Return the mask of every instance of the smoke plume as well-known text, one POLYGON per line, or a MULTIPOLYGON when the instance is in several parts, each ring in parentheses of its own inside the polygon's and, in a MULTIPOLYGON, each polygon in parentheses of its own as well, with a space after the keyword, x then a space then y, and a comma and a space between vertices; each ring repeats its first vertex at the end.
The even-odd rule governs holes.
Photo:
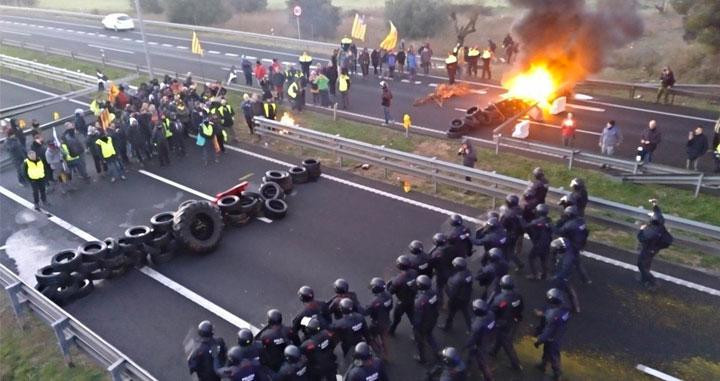
POLYGON ((520 41, 519 70, 524 70, 536 63, 544 63, 552 72, 561 76, 565 85, 571 85, 602 69, 608 57, 617 49, 640 37, 643 32, 643 22, 637 11, 636 0, 596 0, 597 5, 589 6, 585 0, 510 0, 511 4, 526 9, 525 13, 512 25, 513 34, 520 41))

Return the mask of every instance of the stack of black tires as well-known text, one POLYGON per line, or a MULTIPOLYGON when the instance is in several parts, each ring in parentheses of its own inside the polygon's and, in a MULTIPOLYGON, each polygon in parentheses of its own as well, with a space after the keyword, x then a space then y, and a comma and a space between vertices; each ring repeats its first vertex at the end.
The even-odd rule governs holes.
POLYGON ((525 101, 514 98, 511 98, 502 100, 490 105, 484 109, 477 106, 470 107, 466 111, 463 119, 453 119, 446 134, 447 138, 459 138, 467 134, 476 129, 488 126, 498 125, 503 122, 508 118, 517 114, 525 110, 529 105, 525 101))

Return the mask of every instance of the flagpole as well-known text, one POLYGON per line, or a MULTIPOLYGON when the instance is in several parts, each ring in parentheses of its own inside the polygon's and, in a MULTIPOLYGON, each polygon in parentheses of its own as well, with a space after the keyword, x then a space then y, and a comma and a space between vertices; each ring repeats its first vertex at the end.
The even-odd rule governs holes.
POLYGON ((154 78, 154 74, 151 61, 146 39, 144 31, 144 23, 141 11, 139 4, 139 0, 134 0, 136 11, 138 18, 140 28, 141 36, 143 43, 146 58, 146 62, 148 67, 148 74, 150 79, 154 78))

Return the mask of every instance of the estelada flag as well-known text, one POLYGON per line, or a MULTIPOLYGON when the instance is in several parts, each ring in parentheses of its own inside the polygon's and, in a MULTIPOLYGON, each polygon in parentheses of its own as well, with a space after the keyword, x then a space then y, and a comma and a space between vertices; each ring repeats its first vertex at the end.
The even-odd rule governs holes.
POLYGON ((198 55, 203 56, 204 52, 198 37, 195 31, 193 31, 192 37, 191 48, 191 52, 198 55))
POLYGON ((361 16, 356 13, 354 21, 352 26, 351 33, 351 37, 363 41, 365 40, 367 26, 365 22, 365 15, 361 16))
POLYGON ((113 83, 112 83, 108 90, 108 100, 112 103, 114 103, 116 98, 119 93, 119 88, 113 83))
POLYGON ((383 41, 380 43, 380 47, 384 50, 389 51, 395 48, 397 44, 397 40, 398 34, 397 30, 391 20, 390 23, 390 31, 383 41))

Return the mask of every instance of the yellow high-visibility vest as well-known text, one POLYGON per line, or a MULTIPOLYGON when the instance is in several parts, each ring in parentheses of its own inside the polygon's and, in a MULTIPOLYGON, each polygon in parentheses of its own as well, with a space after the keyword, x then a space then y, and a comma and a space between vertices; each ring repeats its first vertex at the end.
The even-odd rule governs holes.
POLYGON ((169 118, 165 118, 163 121, 163 128, 164 136, 165 138, 169 138, 173 136, 173 133, 171 127, 171 121, 169 118))
POLYGON ((468 56, 471 57, 475 57, 480 55, 480 51, 479 50, 474 48, 470 48, 468 52, 468 56))
POLYGON ((96 144, 101 147, 101 153, 103 158, 106 159, 113 157, 116 153, 112 142, 112 138, 108 136, 106 141, 99 139, 96 140, 96 144))
POLYGON ((33 161, 29 159, 24 159, 27 166, 27 173, 28 177, 32 180, 40 180, 45 178, 45 174, 44 165, 42 161, 43 160, 33 161))
POLYGON ((492 55, 492 54, 489 50, 485 49, 482 54, 482 58, 485 59, 490 59, 492 55))
POLYGON ((299 57, 299 62, 303 63, 307 63, 311 61, 312 61, 312 57, 305 52, 299 57))
POLYGON ((295 99, 297 96, 298 86, 296 82, 294 82, 289 86, 287 91, 290 98, 295 99))
POLYGON ((350 81, 350 77, 348 75, 342 74, 339 77, 339 90, 340 92, 344 92, 348 90, 350 81))
POLYGON ((341 44, 350 44, 352 43, 352 39, 351 39, 347 37, 343 37, 345 38, 341 39, 341 44))
POLYGON ((457 57, 453 55, 449 55, 446 59, 445 61, 446 65, 457 63, 457 57))
POLYGON ((270 118, 271 112, 274 114, 276 110, 276 105, 273 103, 264 103, 264 114, 266 118, 270 118))
POLYGON ((74 157, 70 155, 68 146, 64 143, 61 144, 61 149, 63 154, 66 161, 71 161, 75 160, 79 158, 79 156, 74 156, 74 157))
POLYGON ((208 136, 212 136, 213 132, 213 128, 212 125, 208 124, 203 124, 202 127, 203 135, 208 136))

